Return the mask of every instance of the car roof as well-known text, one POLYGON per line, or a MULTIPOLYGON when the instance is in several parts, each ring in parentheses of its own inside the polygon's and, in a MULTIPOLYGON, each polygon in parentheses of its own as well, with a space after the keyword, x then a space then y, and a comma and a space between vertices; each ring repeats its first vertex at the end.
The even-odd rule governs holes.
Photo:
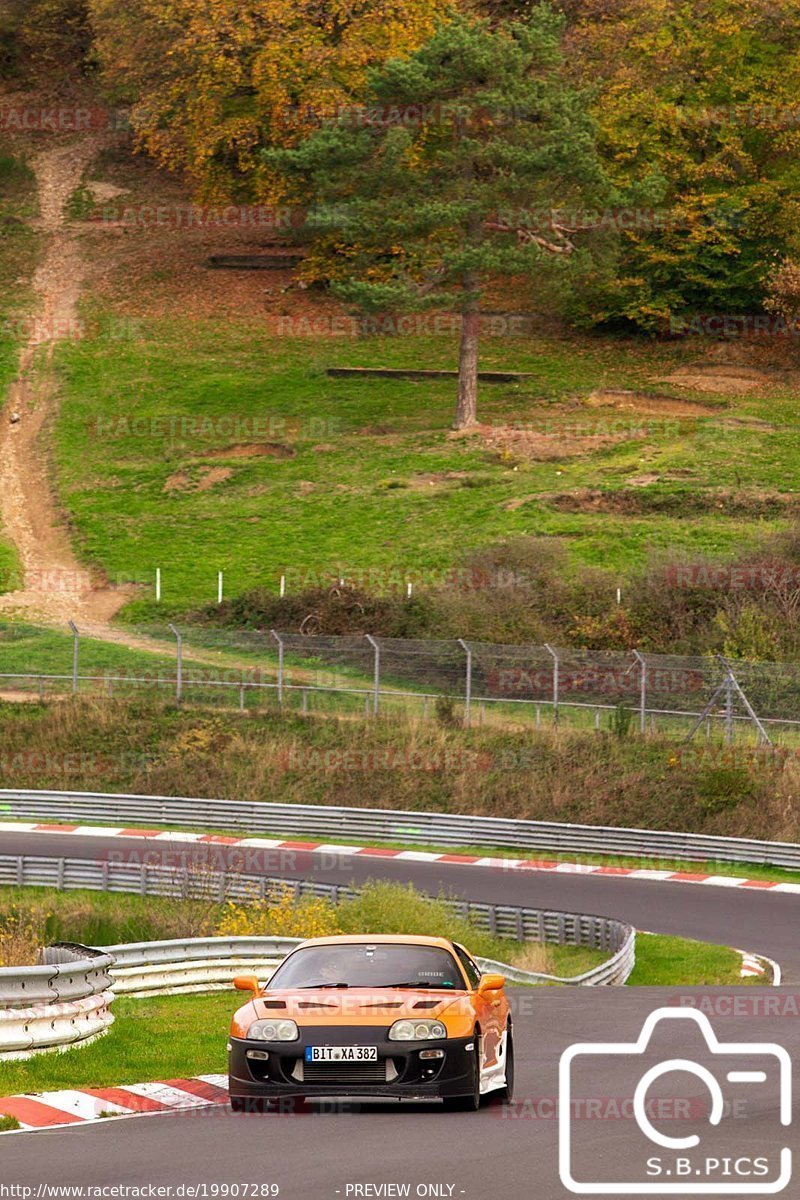
POLYGON ((300 948, 313 946, 390 944, 434 947, 443 949, 453 952, 453 943, 447 939, 439 937, 397 934, 370 934, 368 935, 339 935, 305 940, 300 948))

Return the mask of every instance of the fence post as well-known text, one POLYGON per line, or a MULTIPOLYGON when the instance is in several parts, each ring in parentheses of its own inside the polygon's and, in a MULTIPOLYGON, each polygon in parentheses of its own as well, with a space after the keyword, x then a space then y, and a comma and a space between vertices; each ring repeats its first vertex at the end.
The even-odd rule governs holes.
POLYGON ((458 643, 462 648, 466 655, 465 697, 465 724, 468 728, 471 723, 472 672, 472 651, 464 639, 459 638, 458 643))
POLYGON ((278 646, 278 701, 280 706, 283 706, 284 644, 282 638, 273 628, 270 632, 271 637, 275 640, 278 646))
POLYGON ((725 740, 728 745, 733 741, 733 689, 732 678, 730 670, 726 676, 725 685, 725 740))
POLYGON ((177 644, 177 664, 176 687, 176 701, 179 705, 182 701, 183 687, 183 670, 182 647, 182 637, 179 631, 171 622, 168 627, 175 637, 177 644))
POLYGON ((557 653, 550 645, 545 643, 544 647, 552 657, 553 661, 553 712, 554 722, 557 723, 558 719, 559 691, 559 661, 557 653))
POLYGON ((78 689, 79 644, 80 638, 79 630, 71 619, 68 623, 73 635, 72 683, 72 691, 73 695, 77 693, 78 689))
POLYGON ((377 716, 379 711, 380 683, 380 646, 376 639, 371 635, 365 635, 366 639, 374 649, 374 686, 373 715, 377 716))
POLYGON ((647 690, 647 666, 646 661, 642 655, 636 650, 632 650, 633 655, 640 668, 640 730, 643 736, 646 732, 647 690))

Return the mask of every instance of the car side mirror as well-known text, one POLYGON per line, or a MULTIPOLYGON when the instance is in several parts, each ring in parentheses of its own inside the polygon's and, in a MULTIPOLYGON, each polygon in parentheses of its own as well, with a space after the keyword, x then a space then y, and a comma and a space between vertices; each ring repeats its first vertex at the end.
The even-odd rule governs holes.
POLYGON ((236 990, 250 992, 256 997, 261 994, 261 989, 257 978, 253 975, 243 975, 234 977, 233 981, 233 985, 236 990))
POLYGON ((487 973, 482 976, 478 986, 478 990, 480 994, 503 990, 506 981, 504 975, 497 973, 487 973))

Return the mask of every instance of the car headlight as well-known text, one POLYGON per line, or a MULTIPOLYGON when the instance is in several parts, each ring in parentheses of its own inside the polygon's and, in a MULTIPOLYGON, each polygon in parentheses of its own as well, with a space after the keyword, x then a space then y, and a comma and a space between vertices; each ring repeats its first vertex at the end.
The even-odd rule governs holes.
POLYGON ((426 1020, 418 1021, 403 1019, 394 1023, 389 1031, 388 1036, 389 1040, 408 1041, 427 1040, 443 1038, 447 1037, 447 1030, 441 1022, 426 1020))
POLYGON ((259 1040, 267 1042, 290 1042, 299 1039, 299 1030, 297 1024, 292 1020, 257 1020, 250 1025, 247 1032, 247 1039, 252 1040, 259 1040))

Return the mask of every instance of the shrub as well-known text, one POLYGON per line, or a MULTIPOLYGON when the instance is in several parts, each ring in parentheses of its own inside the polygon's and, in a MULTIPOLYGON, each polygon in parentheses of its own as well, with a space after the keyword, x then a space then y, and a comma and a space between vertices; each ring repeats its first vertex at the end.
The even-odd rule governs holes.
POLYGON ((698 773, 696 784, 697 798, 703 809, 711 814, 734 808, 745 802, 752 800, 756 794, 756 788, 751 774, 743 767, 723 765, 708 767, 698 773))
POLYGON ((455 728, 460 724, 455 709, 455 703, 452 697, 448 696, 437 696, 435 700, 435 714, 438 724, 444 728, 455 728))
POLYGON ((331 902, 323 898, 313 897, 297 898, 292 887, 287 887, 266 900, 258 900, 250 904, 238 904, 231 902, 227 905, 215 931, 219 936, 266 936, 300 938, 310 938, 330 936, 340 932, 337 910, 331 902))
POLYGON ((86 0, 32 0, 27 6, 19 28, 19 61, 30 65, 36 70, 46 72, 51 81, 53 71, 70 75, 85 68, 91 48, 92 34, 86 0))
POLYGON ((14 906, 0 917, 0 966, 6 967, 35 965, 40 944, 41 916, 37 909, 27 910, 14 906))
POLYGON ((366 883, 357 897, 343 902, 339 908, 339 920, 343 933, 405 934, 444 937, 465 945, 473 954, 502 959, 504 955, 510 955, 519 948, 516 944, 496 938, 455 914, 444 903, 445 896, 441 895, 435 898, 424 896, 411 885, 372 880, 366 883))
POLYGON ((631 731, 633 719, 633 710, 623 703, 619 703, 611 713, 610 722, 611 731, 614 736, 621 740, 627 738, 631 731))

